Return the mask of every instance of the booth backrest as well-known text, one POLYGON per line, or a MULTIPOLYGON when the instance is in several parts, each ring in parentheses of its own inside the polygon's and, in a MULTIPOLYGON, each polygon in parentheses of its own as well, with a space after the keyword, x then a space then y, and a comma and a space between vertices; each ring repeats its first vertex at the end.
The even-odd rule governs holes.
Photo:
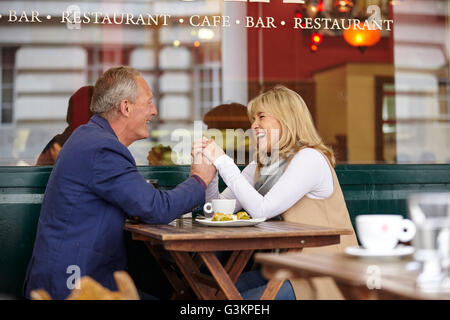
MULTIPOLYGON (((52 167, 0 167, 0 294, 5 294, 20 297, 22 284, 26 269, 33 247, 42 199, 52 167)), ((353 224, 357 215, 364 214, 399 214, 407 217, 406 200, 409 194, 419 192, 450 191, 450 165, 379 165, 338 165, 336 170, 353 224)), ((153 167, 143 166, 138 168, 145 179, 157 179, 159 189, 170 189, 185 180, 189 175, 189 166, 153 167)), ((220 179, 220 190, 226 186, 220 179)))
POLYGON ((450 192, 450 164, 434 165, 430 164, 424 165, 393 165, 378 164, 374 165, 338 165, 336 171, 354 228, 356 216, 364 214, 400 214, 407 218, 407 199, 410 194, 426 192, 450 192))

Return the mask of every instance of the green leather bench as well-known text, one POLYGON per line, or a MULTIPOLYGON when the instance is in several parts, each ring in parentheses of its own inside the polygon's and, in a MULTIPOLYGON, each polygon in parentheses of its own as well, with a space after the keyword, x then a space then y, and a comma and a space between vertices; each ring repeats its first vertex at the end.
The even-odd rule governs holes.
MULTIPOLYGON (((32 251, 43 195, 52 167, 0 167, 0 293, 16 297, 21 297, 21 288, 27 265, 32 251)), ((353 224, 357 215, 364 214, 400 214, 406 217, 407 213, 406 200, 409 194, 417 192, 450 191, 450 164, 436 165, 338 165, 336 170, 353 224)), ((189 176, 189 166, 165 167, 152 167, 144 166, 139 168, 139 172, 147 179, 158 179, 158 188, 169 189, 183 181, 189 176)), ((129 257, 139 257, 133 260, 131 268, 135 282, 140 283, 145 287, 145 275, 148 271, 148 266, 152 263, 144 247, 139 247, 132 241, 128 241, 130 252, 129 257)), ((157 279, 166 279, 162 274, 153 277, 157 279)), ((220 187, 222 190, 225 186, 221 180, 220 187)))

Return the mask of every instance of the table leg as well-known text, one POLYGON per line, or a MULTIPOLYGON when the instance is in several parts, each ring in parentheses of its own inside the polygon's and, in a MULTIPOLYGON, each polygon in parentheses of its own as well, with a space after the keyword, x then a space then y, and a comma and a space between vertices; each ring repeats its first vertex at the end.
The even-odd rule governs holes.
MULTIPOLYGON (((247 264, 252 255, 255 250, 245 250, 243 251, 234 251, 228 260, 225 266, 225 269, 233 283, 237 283, 236 282, 247 264)), ((222 291, 218 291, 216 294, 217 298, 222 299, 225 297, 222 291)))
MULTIPOLYGON (((283 284, 286 279, 279 279, 275 277, 271 277, 271 278, 267 284, 265 289, 260 298, 260 300, 273 300, 275 299, 278 292, 281 288, 283 284)), ((299 253, 304 249, 302 248, 290 248, 289 250, 288 248, 288 252, 295 252, 299 253)))
POLYGON ((229 275, 215 255, 214 252, 199 252, 200 255, 205 264, 218 284, 227 299, 232 300, 242 300, 242 297, 236 287, 232 280, 231 280, 229 275))
POLYGON ((225 270, 229 273, 232 267, 235 263, 236 260, 241 253, 243 251, 233 251, 231 255, 227 261, 225 266, 225 270))
POLYGON ((282 286, 285 280, 273 279, 271 279, 267 284, 265 289, 260 298, 260 300, 274 300, 278 292, 282 286))
POLYGON ((201 258, 198 254, 199 253, 194 253, 193 256, 193 260, 197 267, 200 268, 203 263, 202 259, 201 258))
POLYGON ((206 300, 210 300, 215 299, 215 288, 212 288, 194 279, 195 275, 201 275, 200 271, 190 255, 186 252, 170 251, 170 253, 173 257, 176 262, 178 267, 181 271, 192 289, 197 296, 201 299, 206 300))
POLYGON ((236 282, 241 274, 247 263, 251 257, 254 251, 255 250, 247 250, 243 251, 239 251, 235 258, 233 262, 228 261, 225 268, 234 284, 236 282))
POLYGON ((187 284, 183 280, 179 278, 176 271, 172 268, 170 263, 169 263, 164 255, 164 251, 161 246, 153 245, 149 242, 145 242, 146 245, 151 254, 152 254, 166 276, 175 291, 171 299, 173 300, 182 299, 192 299, 192 297, 189 293, 187 284))

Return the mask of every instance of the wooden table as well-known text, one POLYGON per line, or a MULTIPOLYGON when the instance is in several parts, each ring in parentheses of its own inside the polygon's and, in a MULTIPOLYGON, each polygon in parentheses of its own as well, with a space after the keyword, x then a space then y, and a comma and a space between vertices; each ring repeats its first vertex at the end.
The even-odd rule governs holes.
MULTIPOLYGON (((191 298, 188 293, 189 286, 199 299, 243 299, 234 285, 255 250, 270 249, 283 249, 300 250, 305 247, 313 247, 339 244, 341 235, 351 234, 352 230, 322 227, 278 221, 268 221, 249 227, 210 227, 204 226, 190 219, 178 219, 167 225, 155 225, 127 223, 124 229, 131 232, 134 240, 144 241, 150 251, 161 267, 175 291, 173 299, 184 299, 191 298), (231 255, 227 262, 223 265, 217 258, 214 251, 232 251, 231 255), (200 272, 200 266, 204 263, 212 276, 200 272), (176 265, 171 264, 167 251, 173 259, 176 265)), ((260 299, 274 299, 283 282, 273 278, 268 284, 260 299)))
POLYGON ((312 277, 324 276, 333 278, 346 299, 450 299, 450 293, 427 293, 420 290, 416 287, 416 278, 420 270, 420 266, 411 256, 403 258, 359 258, 349 256, 343 253, 327 253, 303 254, 290 253, 279 255, 259 253, 255 255, 255 261, 262 264, 264 274, 269 278, 302 277, 308 279, 312 277))

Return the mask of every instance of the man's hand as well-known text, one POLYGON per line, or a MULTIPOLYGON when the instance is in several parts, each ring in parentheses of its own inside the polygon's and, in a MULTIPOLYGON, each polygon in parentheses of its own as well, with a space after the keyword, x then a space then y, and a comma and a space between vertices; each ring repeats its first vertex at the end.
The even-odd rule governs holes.
POLYGON ((203 137, 204 138, 194 141, 192 150, 193 162, 191 166, 191 175, 197 175, 208 185, 216 175, 216 169, 208 159, 204 157, 202 151, 209 141, 203 137))
POLYGON ((206 164, 211 164, 208 159, 203 156, 203 149, 207 146, 210 141, 205 137, 203 137, 193 142, 192 148, 191 155, 193 158, 193 163, 196 164, 201 164, 204 162, 208 163, 206 164))

